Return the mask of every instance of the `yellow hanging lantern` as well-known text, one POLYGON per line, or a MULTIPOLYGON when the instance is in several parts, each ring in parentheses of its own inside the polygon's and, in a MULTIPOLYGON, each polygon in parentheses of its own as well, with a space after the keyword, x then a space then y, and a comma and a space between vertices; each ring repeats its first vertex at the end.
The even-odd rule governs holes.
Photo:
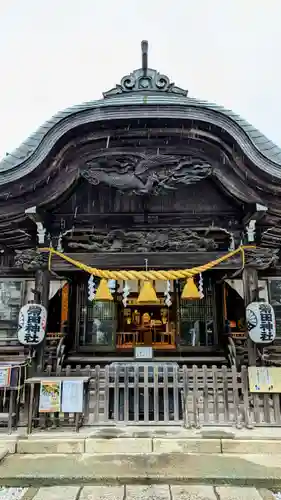
POLYGON ((182 299, 193 300, 197 300, 201 298, 200 295, 200 294, 196 285, 193 278, 188 278, 184 287, 181 297, 182 299))
POLYGON ((101 279, 95 295, 94 300, 107 301, 113 301, 113 297, 108 287, 107 280, 105 279, 101 279))
POLYGON ((149 281, 144 281, 141 287, 139 295, 137 301, 137 303, 142 304, 148 304, 146 303, 154 304, 158 304, 160 301, 157 296, 154 288, 151 282, 149 281))

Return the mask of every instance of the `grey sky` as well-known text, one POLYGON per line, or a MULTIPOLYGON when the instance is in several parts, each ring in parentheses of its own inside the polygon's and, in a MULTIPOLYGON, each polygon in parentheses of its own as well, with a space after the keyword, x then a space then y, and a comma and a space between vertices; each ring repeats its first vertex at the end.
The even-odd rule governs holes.
POLYGON ((189 89, 189 95, 215 102, 240 114, 277 144, 281 145, 280 119, 281 109, 280 89, 281 85, 280 59, 281 47, 281 0, 127 0, 1 0, 0 23, 0 62, 2 70, 0 100, 0 157, 11 151, 46 120, 59 110, 73 104, 100 98, 102 91, 110 89, 126 74, 140 66, 140 40, 149 39, 149 65, 168 75, 177 85, 189 89))

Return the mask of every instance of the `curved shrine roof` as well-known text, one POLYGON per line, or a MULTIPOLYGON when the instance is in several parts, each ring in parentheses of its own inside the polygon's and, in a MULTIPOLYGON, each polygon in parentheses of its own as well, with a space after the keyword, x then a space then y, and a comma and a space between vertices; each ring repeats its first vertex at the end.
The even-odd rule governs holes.
POLYGON ((187 120, 197 120, 216 125, 228 132, 239 145, 246 155, 261 169, 274 177, 281 178, 281 149, 245 120, 232 111, 213 103, 188 97, 187 92, 171 83, 166 76, 146 67, 143 59, 143 67, 122 79, 120 84, 104 94, 104 98, 99 100, 87 102, 70 107, 56 114, 23 142, 20 146, 0 162, 0 185, 12 182, 32 172, 44 159, 58 140, 67 132, 77 126, 98 121, 129 118, 183 118, 187 120))

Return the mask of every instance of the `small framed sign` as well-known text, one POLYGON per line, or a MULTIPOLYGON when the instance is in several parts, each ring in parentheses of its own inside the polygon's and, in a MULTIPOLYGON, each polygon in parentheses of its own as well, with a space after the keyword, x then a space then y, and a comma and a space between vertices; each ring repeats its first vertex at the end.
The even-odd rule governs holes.
POLYGON ((0 387, 2 388, 9 387, 11 383, 11 368, 10 366, 4 367, 1 366, 0 369, 0 387))
POLYGON ((248 368, 249 382, 249 386, 250 392, 257 393, 281 393, 281 367, 270 366, 266 367, 256 367, 252 366, 248 368))
POLYGON ((55 382, 49 381, 45 381, 47 382, 42 381, 40 385, 39 413, 45 413, 60 412, 61 404, 61 381, 55 382))
POLYGON ((62 394, 61 411, 64 413, 83 413, 84 395, 84 385, 83 381, 79 380, 66 380, 68 381, 63 381, 62 386, 62 394))
POLYGON ((151 360, 153 357, 153 348, 148 346, 137 346, 139 347, 135 347, 134 352, 135 359, 146 360, 151 360))

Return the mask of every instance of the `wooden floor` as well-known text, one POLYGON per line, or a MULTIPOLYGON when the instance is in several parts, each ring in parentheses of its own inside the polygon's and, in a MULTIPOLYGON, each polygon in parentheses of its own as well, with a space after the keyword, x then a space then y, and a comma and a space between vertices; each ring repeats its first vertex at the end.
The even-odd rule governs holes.
MULTIPOLYGON (((81 364, 88 364, 93 365, 103 363, 101 364, 105 364, 115 362, 126 362, 135 361, 135 356, 125 356, 121 354, 117 356, 109 356, 105 355, 93 356, 87 354, 77 353, 70 353, 67 357, 64 364, 70 364, 74 363, 81 364)), ((154 358, 154 361, 163 362, 176 362, 194 365, 195 364, 199 365, 202 364, 213 365, 228 364, 227 359, 223 356, 195 356, 177 355, 173 354, 166 357, 160 355, 154 358)))
MULTIPOLYGON (((151 344, 154 350, 173 351, 177 349, 175 344, 155 343, 157 342, 151 344)), ((128 342, 123 344, 117 345, 117 350, 120 351, 128 349, 132 349, 135 347, 142 347, 145 345, 143 344, 133 344, 128 342)))

